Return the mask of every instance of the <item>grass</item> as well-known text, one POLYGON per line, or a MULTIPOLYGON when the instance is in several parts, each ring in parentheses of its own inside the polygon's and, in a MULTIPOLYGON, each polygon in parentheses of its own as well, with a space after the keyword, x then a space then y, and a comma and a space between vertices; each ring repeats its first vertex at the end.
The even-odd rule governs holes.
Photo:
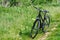
POLYGON ((22 36, 18 34, 21 32, 23 33, 21 34, 26 34, 24 35, 29 34, 30 31, 33 23, 31 22, 33 22, 36 15, 35 13, 37 13, 35 9, 34 11, 34 8, 30 7, 25 8, 27 7, 14 7, 8 8, 0 7, 0 40, 21 40, 19 39, 23 40, 25 39, 23 39, 24 37, 25 36, 20 37, 22 36), (33 9, 28 9, 31 8, 33 9), (22 37, 23 37, 23 38, 22 39, 22 37))
MULTIPOLYGON (((31 28, 35 19, 37 15, 37 10, 35 10, 32 6, 26 7, 22 7, 24 6, 20 7, 9 7, 11 8, 7 7, 9 8, 0 7, 0 40, 29 40, 27 39, 32 40, 29 36, 31 28)), ((58 15, 59 17, 58 13, 60 13, 59 11, 60 9, 59 10, 60 7, 48 6, 42 6, 43 8, 49 10, 50 13, 49 13, 51 17, 51 21, 54 22, 56 22, 55 18, 56 20, 56 18, 59 19, 58 15), (53 10, 53 11, 52 12, 52 10, 53 10)), ((43 35, 43 33, 39 33, 35 39, 33 40, 36 40, 43 35)), ((58 31, 59 33, 59 30, 58 31)), ((59 34, 58 33, 58 35, 59 35, 59 34)), ((56 36, 57 36, 57 35, 56 34, 56 36)), ((50 36, 49 35, 49 37, 50 37, 50 36)), ((53 37, 53 36, 52 35, 52 37, 53 37)), ((54 37, 55 37, 55 36, 54 35, 54 37)), ((58 37, 57 38, 58 40, 58 37)), ((49 38, 48 37, 48 39, 49 39, 49 38)))
POLYGON ((60 16, 59 18, 60 13, 59 13, 55 15, 55 21, 56 19, 55 24, 59 26, 56 27, 56 30, 51 33, 53 34, 50 34, 46 40, 60 40, 60 16))

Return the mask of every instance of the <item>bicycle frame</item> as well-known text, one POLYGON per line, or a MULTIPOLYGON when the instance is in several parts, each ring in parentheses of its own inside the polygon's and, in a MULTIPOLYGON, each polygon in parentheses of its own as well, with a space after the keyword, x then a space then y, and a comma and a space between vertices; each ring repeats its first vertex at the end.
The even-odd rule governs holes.
POLYGON ((36 20, 40 20, 40 28, 42 28, 42 22, 43 24, 46 19, 46 13, 48 13, 40 10, 39 11, 39 12, 36 18, 36 20), (43 19, 41 13, 44 12, 44 17, 43 19))

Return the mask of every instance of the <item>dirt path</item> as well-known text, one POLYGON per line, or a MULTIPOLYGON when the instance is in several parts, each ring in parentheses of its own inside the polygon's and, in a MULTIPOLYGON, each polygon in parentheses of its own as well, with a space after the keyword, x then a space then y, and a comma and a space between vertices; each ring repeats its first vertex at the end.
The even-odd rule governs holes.
MULTIPOLYGON (((46 39, 48 36, 49 35, 53 32, 47 32, 41 37, 39 37, 41 38, 37 40, 46 40, 46 39)), ((56 30, 56 26, 57 26, 56 24, 55 27, 50 30, 52 31, 56 30)))

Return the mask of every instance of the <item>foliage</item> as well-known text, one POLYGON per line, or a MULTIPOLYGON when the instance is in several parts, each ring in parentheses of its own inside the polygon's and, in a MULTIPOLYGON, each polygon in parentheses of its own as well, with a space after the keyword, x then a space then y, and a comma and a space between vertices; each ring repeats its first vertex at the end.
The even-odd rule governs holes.
MULTIPOLYGON (((32 40, 30 37, 30 34, 31 28, 36 17, 38 12, 37 11, 34 7, 31 6, 31 0, 15 0, 11 1, 8 1, 12 4, 16 2, 20 2, 22 6, 23 5, 24 6, 15 7, 17 6, 12 7, 14 6, 10 7, 5 7, 7 8, 0 6, 0 40, 29 40, 27 39, 32 40)), ((60 18, 59 15, 60 17, 60 12, 59 9, 60 11, 60 6, 56 6, 57 5, 55 1, 55 3, 56 4, 51 4, 52 0, 42 0, 44 1, 40 0, 35 0, 34 2, 35 6, 39 7, 37 6, 42 7, 44 9, 48 10, 51 18, 51 23, 58 22, 60 22, 60 18), (53 6, 51 5, 55 5, 53 6), (39 4, 40 5, 38 5, 38 4, 39 4), (52 10, 53 10, 53 11, 52 12, 52 10)), ((54 39, 54 40, 57 39, 55 40, 60 40, 59 36, 60 34, 59 33, 60 31, 59 27, 60 25, 57 26, 57 31, 54 31, 51 36, 49 36, 47 40, 54 39), (53 33, 54 33, 54 34, 53 35, 53 33)), ((37 40, 39 37, 40 36, 44 34, 40 33, 39 32, 38 37, 37 37, 33 40, 37 40)), ((51 26, 53 27, 52 24, 51 26)), ((1 1, 2 0, 0 0, 0 1, 1 1)))
MULTIPOLYGON (((48 6, 49 3, 53 5, 54 7, 54 5, 59 5, 59 3, 58 2, 60 1, 56 0, 57 1, 51 0, 5 0, 10 2, 10 6, 17 6, 18 4, 26 6, 30 6, 31 5, 31 1, 34 1, 33 4, 38 5, 39 3, 39 5, 43 4, 47 4, 48 6), (57 3, 58 3, 58 4, 57 4, 57 3)), ((0 0, 0 4, 2 1, 0 0)))

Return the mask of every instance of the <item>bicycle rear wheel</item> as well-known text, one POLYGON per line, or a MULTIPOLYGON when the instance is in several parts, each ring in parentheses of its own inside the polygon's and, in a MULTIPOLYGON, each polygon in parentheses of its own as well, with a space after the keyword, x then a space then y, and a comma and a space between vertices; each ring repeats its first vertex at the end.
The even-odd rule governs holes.
POLYGON ((46 16, 45 24, 48 25, 49 28, 50 22, 50 17, 48 16, 46 16))
POLYGON ((46 18, 43 23, 42 25, 42 29, 44 33, 48 31, 48 28, 50 24, 50 17, 48 16, 46 16, 46 18))
POLYGON ((38 33, 38 32, 40 25, 40 20, 35 20, 35 21, 32 27, 31 31, 31 35, 32 39, 34 39, 38 33))

